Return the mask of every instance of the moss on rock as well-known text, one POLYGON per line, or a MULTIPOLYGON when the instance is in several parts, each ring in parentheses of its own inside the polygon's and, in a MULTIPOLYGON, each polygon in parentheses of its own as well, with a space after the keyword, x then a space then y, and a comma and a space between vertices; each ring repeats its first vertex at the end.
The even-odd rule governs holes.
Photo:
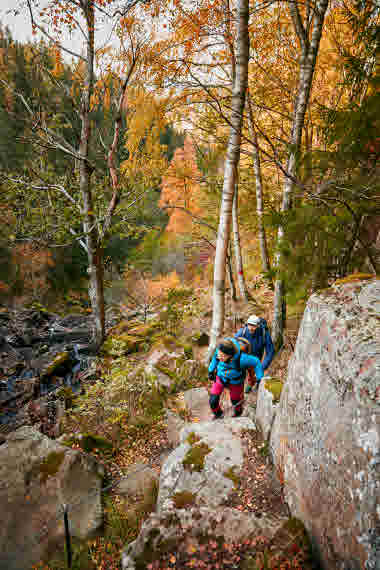
POLYGON ((240 477, 234 472, 235 466, 231 466, 230 468, 223 473, 224 477, 225 477, 231 480, 234 484, 235 488, 239 488, 238 487, 240 483, 240 477))
POLYGON ((31 474, 33 478, 33 476, 40 475, 40 481, 45 484, 49 477, 51 477, 57 474, 64 459, 65 452, 61 452, 51 451, 40 463, 33 466, 31 474))
POLYGON ((126 333, 116 336, 112 336, 107 339, 104 343, 102 347, 102 353, 107 355, 116 356, 120 356, 125 354, 129 354, 138 351, 140 346, 144 343, 144 339, 140 337, 130 335, 126 333))
POLYGON ((334 285, 337 285, 349 283, 356 282, 364 280, 377 279, 379 279, 379 277, 373 274, 359 273, 354 273, 343 278, 339 279, 334 282, 334 285))
POLYGON ((196 495, 192 493, 189 491, 183 490, 185 491, 178 492, 173 495, 172 498, 176 508, 179 509, 189 507, 194 505, 195 503, 196 495))
POLYGON ((282 380, 276 379, 265 380, 265 388, 272 393, 273 397, 273 403, 275 404, 279 402, 283 386, 282 380))
POLYGON ((186 455, 182 462, 184 466, 184 468, 192 472, 195 471, 201 472, 204 467, 204 463, 206 455, 212 451, 210 447, 206 443, 202 442, 197 444, 192 445, 186 455))

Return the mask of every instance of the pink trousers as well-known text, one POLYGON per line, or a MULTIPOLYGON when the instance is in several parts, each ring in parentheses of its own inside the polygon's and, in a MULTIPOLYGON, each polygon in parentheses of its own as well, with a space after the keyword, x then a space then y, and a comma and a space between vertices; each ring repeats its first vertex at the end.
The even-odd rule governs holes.
POLYGON ((230 398, 231 402, 234 407, 236 413, 241 413, 242 409, 242 403, 244 392, 244 383, 236 384, 230 384, 226 386, 222 383, 219 377, 216 377, 211 389, 210 406, 214 414, 218 414, 221 412, 220 403, 219 405, 220 396, 226 387, 230 393, 230 398))

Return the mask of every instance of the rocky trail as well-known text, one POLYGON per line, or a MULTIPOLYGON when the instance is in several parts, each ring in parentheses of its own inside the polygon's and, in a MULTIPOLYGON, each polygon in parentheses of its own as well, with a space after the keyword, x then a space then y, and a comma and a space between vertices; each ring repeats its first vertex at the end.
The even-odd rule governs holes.
POLYGON ((171 568, 261 568, 259 560, 272 560, 270 568, 281 568, 279 563, 292 560, 292 568, 312 568, 309 549, 304 542, 304 532, 298 528, 296 533, 286 527, 290 515, 284 501, 281 487, 274 474, 269 460, 267 446, 255 423, 257 396, 256 392, 246 395, 243 415, 239 418, 232 418, 233 411, 226 394, 221 401, 225 412, 224 419, 211 421, 207 388, 201 387, 186 391, 177 397, 177 404, 188 412, 187 422, 173 417, 176 412, 170 411, 168 415, 168 439, 179 444, 163 463, 160 471, 159 488, 156 512, 145 522, 137 539, 125 551, 123 557, 123 570, 146 568, 160 570, 171 568))

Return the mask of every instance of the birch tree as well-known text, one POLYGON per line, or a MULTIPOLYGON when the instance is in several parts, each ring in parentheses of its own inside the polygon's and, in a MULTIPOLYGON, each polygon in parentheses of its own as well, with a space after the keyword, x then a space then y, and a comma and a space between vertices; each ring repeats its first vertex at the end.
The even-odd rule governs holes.
MULTIPOLYGON (((302 12, 298 0, 290 0, 289 5, 290 13, 299 44, 299 69, 297 90, 293 108, 293 115, 291 132, 289 142, 289 151, 285 173, 281 209, 282 213, 286 213, 291 208, 291 204, 295 178, 297 173, 297 160, 300 151, 306 111, 309 102, 313 79, 322 33, 324 21, 328 5, 328 0, 318 0, 312 8, 309 1, 302 12)), ((277 237, 277 245, 278 249, 275 260, 276 269, 278 273, 275 282, 275 290, 272 327, 272 336, 274 344, 277 349, 283 344, 283 333, 285 322, 284 280, 281 275, 281 268, 283 261, 280 247, 284 237, 284 227, 280 224, 277 237)))
POLYGON ((224 177, 214 267, 213 302, 213 310, 208 358, 210 358, 216 346, 217 340, 223 329, 225 308, 225 292, 226 262, 231 226, 232 206, 237 178, 237 171, 240 155, 241 136, 245 101, 248 79, 249 43, 248 23, 249 19, 249 0, 238 0, 236 9, 237 27, 235 44, 236 62, 236 75, 233 88, 231 110, 229 138, 227 148, 224 170, 224 177))
MULTIPOLYGON (((48 2, 41 11, 36 0, 26 0, 24 4, 28 12, 34 33, 38 30, 59 52, 76 58, 78 82, 72 87, 80 90, 80 106, 75 108, 76 100, 72 95, 72 101, 80 123, 79 143, 77 147, 44 119, 43 115, 39 116, 22 94, 18 93, 34 122, 37 143, 41 148, 58 150, 74 160, 79 178, 79 198, 72 189, 61 184, 40 184, 40 190, 60 193, 76 211, 75 222, 81 220, 81 231, 70 228, 73 239, 78 239, 88 258, 89 294, 94 321, 94 344, 96 348, 103 342, 105 335, 104 281, 103 274, 103 248, 120 201, 121 188, 116 153, 121 141, 123 118, 127 112, 126 92, 148 40, 146 36, 135 34, 129 11, 138 3, 132 0, 119 6, 116 2, 101 0, 63 0, 59 2, 48 2), (100 133, 95 133, 94 109, 104 93, 99 92, 98 81, 95 72, 95 64, 103 53, 107 56, 107 50, 95 48, 96 18, 101 16, 119 25, 119 37, 126 47, 120 64, 120 77, 114 81, 118 94, 110 105, 113 125, 107 137, 109 144, 104 141, 100 133), (97 204, 98 197, 95 192, 93 178, 95 170, 95 135, 99 139, 103 148, 104 161, 109 174, 110 188, 102 195, 102 205, 97 204), (63 41, 65 33, 77 30, 82 40, 83 51, 77 53, 63 41)), ((137 202, 130 195, 130 207, 137 202)), ((96 140, 96 153, 99 149, 99 140, 96 140)), ((124 202, 123 208, 128 209, 124 202)), ((62 88, 68 88, 62 83, 62 88)))

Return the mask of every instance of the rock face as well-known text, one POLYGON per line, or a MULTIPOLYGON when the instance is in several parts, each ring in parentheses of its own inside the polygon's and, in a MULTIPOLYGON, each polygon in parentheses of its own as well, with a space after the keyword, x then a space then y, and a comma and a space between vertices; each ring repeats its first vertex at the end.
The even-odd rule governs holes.
POLYGON ((271 435, 271 446, 278 475, 284 482, 285 497, 293 515, 301 519, 312 536, 319 551, 325 569, 354 569, 379 570, 380 566, 380 335, 379 319, 380 299, 380 280, 373 279, 366 281, 353 281, 335 285, 329 289, 314 295, 309 299, 300 328, 294 354, 289 364, 287 380, 282 392, 271 435))
POLYGON ((69 524, 72 535, 85 539, 102 524, 101 488, 104 470, 94 459, 79 452, 60 445, 30 427, 24 427, 17 430, 8 437, 7 442, 0 447, 0 502, 2 513, 2 523, 0 529, 0 567, 9 570, 27 569, 40 560, 47 548, 58 542, 63 544, 64 538, 63 516, 61 512, 62 503, 68 505, 69 524))
POLYGON ((277 392, 270 388, 272 384, 281 384, 278 382, 274 381, 270 378, 263 380, 260 383, 258 394, 256 414, 256 421, 259 427, 261 428, 264 440, 267 440, 271 430, 278 405, 277 392))

